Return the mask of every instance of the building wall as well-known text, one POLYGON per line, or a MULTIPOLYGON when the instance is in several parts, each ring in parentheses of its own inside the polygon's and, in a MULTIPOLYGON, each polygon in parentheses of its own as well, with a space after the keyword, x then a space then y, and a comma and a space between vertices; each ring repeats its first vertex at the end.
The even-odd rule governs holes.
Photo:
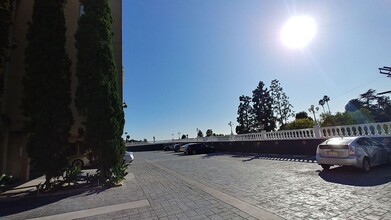
MULTIPOLYGON (((22 179, 28 179, 28 158, 26 152, 26 138, 21 132, 24 118, 20 107, 23 90, 22 79, 25 71, 24 62, 24 51, 27 44, 26 37, 28 26, 27 24, 31 19, 34 0, 17 0, 14 7, 15 20, 13 30, 13 40, 16 44, 17 48, 11 51, 11 57, 8 70, 5 77, 5 87, 4 100, 2 108, 2 114, 7 115, 11 122, 8 131, 0 131, 0 153, 1 157, 0 170, 4 173, 13 175, 22 179)), ((78 138, 77 131, 83 118, 77 113, 74 97, 77 85, 77 79, 75 74, 76 64, 76 52, 74 34, 76 33, 78 25, 78 19, 80 15, 80 5, 79 0, 68 0, 65 10, 65 14, 67 25, 66 40, 66 49, 72 64, 71 68, 72 76, 71 88, 72 102, 70 107, 73 113, 75 122, 70 132, 71 136, 70 141, 75 142, 78 138)), ((120 96, 122 100, 122 87, 123 83, 122 68, 122 0, 109 0, 112 9, 113 21, 113 29, 114 35, 113 40, 113 44, 115 60, 118 71, 118 81, 120 96)))

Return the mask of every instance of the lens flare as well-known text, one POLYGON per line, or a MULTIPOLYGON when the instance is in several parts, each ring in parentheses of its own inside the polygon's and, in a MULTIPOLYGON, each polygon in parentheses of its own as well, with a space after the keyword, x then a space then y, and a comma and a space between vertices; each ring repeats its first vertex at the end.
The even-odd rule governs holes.
POLYGON ((281 31, 281 39, 284 45, 290 48, 294 49, 298 48, 302 48, 309 44, 314 37, 316 33, 316 25, 315 21, 311 17, 305 16, 296 16, 291 18, 286 22, 281 31))

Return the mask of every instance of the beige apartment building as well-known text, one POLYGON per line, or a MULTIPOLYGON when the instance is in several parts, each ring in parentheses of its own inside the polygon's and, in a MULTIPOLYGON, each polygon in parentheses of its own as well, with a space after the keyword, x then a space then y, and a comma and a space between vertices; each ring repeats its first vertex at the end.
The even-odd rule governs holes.
MULTIPOLYGON (((21 131, 24 119, 20 108, 23 88, 22 82, 22 78, 25 71, 24 62, 24 50, 27 45, 26 38, 28 28, 27 24, 31 19, 34 0, 14 0, 14 24, 12 28, 11 42, 17 45, 16 49, 10 50, 10 61, 6 64, 6 68, 4 92, 1 109, 1 114, 2 126, 0 126, 0 174, 12 175, 23 180, 28 180, 30 167, 26 147, 26 138, 21 131)), ((67 36, 66 48, 68 55, 72 62, 71 70, 72 74, 72 78, 71 93, 73 97, 71 107, 75 122, 71 130, 71 137, 70 142, 76 142, 78 138, 77 132, 82 118, 77 113, 74 103, 74 96, 77 85, 77 79, 75 75, 76 55, 75 40, 74 36, 78 26, 78 19, 83 11, 83 7, 78 0, 68 0, 65 9, 65 15, 67 27, 66 38, 67 36)), ((118 78, 118 82, 121 100, 122 98, 123 77, 122 66, 122 0, 109 0, 112 11, 113 21, 113 43, 116 66, 119 71, 118 78)))

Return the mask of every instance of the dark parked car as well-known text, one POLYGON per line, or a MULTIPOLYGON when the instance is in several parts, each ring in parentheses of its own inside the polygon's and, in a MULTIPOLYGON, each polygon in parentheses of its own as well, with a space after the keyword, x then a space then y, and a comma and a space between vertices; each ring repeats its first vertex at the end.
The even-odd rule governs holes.
POLYGON ((193 144, 189 144, 185 147, 184 152, 186 154, 190 154, 205 153, 209 153, 214 152, 214 148, 213 146, 209 146, 205 144, 201 143, 191 143, 193 144))
POLYGON ((174 150, 176 144, 167 144, 169 145, 165 145, 163 148, 164 151, 167 151, 174 150))
POLYGON ((173 150, 175 151, 173 152, 179 152, 181 147, 181 145, 179 144, 177 144, 175 145, 173 150))

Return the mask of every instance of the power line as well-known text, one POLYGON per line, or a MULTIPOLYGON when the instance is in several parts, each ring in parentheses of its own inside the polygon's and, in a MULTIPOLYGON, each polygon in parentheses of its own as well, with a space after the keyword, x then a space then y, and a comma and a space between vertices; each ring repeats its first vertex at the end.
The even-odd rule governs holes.
POLYGON ((332 97, 334 99, 335 99, 344 95, 348 94, 350 92, 359 88, 363 88, 361 87, 366 86, 371 83, 381 78, 382 77, 378 76, 361 84, 352 88, 341 93, 337 95, 332 97))

